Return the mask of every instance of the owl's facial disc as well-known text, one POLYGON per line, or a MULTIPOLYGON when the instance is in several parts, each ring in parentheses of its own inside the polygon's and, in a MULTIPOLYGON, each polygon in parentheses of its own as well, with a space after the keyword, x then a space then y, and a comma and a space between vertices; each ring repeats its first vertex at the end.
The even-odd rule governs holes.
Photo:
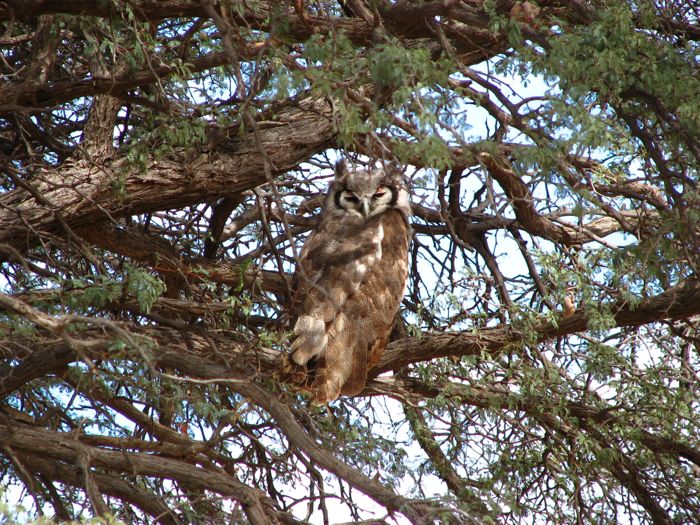
POLYGON ((384 186, 378 186, 374 192, 365 192, 357 193, 347 189, 342 190, 337 199, 338 205, 347 211, 354 213, 364 218, 367 218, 381 213, 387 210, 391 205, 393 198, 393 192, 392 188, 384 186))

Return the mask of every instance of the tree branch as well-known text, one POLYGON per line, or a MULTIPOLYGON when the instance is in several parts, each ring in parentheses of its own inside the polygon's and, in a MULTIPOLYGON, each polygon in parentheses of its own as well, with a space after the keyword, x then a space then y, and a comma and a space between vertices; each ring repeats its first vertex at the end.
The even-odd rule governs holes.
POLYGON ((251 524, 266 525, 277 522, 280 512, 263 492, 246 486, 227 474, 203 469, 182 461, 140 453, 107 450, 89 446, 81 442, 81 435, 68 434, 27 427, 22 424, 9 424, 5 421, 0 421, 0 440, 14 449, 34 456, 54 458, 70 464, 77 464, 82 456, 88 452, 93 465, 134 475, 155 476, 175 480, 203 490, 211 490, 234 498, 241 503, 251 524))
MULTIPOLYGON (((47 171, 35 176, 34 188, 50 205, 37 206, 30 194, 22 188, 0 194, 0 221, 4 226, 0 236, 0 242, 19 248, 36 239, 37 235, 60 231, 55 210, 60 210, 64 222, 72 228, 83 227, 129 215, 191 205, 216 198, 233 196, 266 182, 262 158, 257 147, 254 134, 233 132, 231 139, 226 137, 224 131, 193 156, 181 151, 182 159, 153 160, 145 173, 121 158, 110 165, 97 165, 80 159, 57 171, 47 171)), ((335 136, 332 104, 324 98, 307 96, 299 99, 290 99, 275 109, 275 122, 265 121, 266 115, 261 115, 258 124, 258 133, 269 155, 275 159, 274 175, 287 172, 330 144, 335 136)))

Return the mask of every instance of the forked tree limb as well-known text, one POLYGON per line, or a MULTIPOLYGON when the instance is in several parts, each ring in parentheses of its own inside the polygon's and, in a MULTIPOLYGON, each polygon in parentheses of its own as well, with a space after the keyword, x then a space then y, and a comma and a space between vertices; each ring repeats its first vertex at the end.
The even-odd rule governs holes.
MULTIPOLYGON (((182 523, 166 504, 152 493, 135 484, 115 476, 95 471, 92 476, 100 491, 105 494, 133 504, 137 508, 154 519, 156 523, 163 525, 177 525, 182 523)), ((64 483, 79 489, 83 487, 83 477, 78 467, 43 455, 31 453, 24 453, 20 457, 21 462, 44 479, 60 483, 64 483)), ((65 520, 70 522, 70 518, 66 513, 65 520)))
POLYGON ((78 464, 85 455, 89 456, 91 466, 136 475, 161 477, 185 482, 191 486, 233 497, 241 503, 250 522, 256 525, 266 525, 279 522, 277 516, 280 512, 262 491, 247 486, 228 473, 202 469, 183 461, 141 453, 112 450, 86 445, 80 441, 80 434, 56 432, 27 426, 23 424, 12 424, 0 419, 0 442, 23 454, 52 458, 71 464, 78 464))
MULTIPOLYGON (((425 333, 420 337, 404 338, 389 344, 377 366, 370 373, 370 379, 388 371, 397 371, 410 364, 445 357, 478 356, 482 354, 501 354, 533 341, 542 342, 587 330, 589 312, 580 307, 570 318, 544 322, 524 328, 513 324, 482 328, 472 331, 441 333, 425 333)), ((641 301, 635 305, 624 303, 609 306, 617 327, 631 327, 658 322, 670 322, 700 315, 700 280, 690 279, 656 296, 641 301)), ((217 339, 218 350, 230 358, 233 364, 229 371, 247 372, 258 370, 262 375, 279 374, 283 356, 278 351, 264 348, 253 351, 245 345, 226 340, 225 336, 217 339)), ((162 327, 142 327, 137 335, 150 338, 162 348, 175 349, 182 355, 195 352, 201 356, 211 353, 210 340, 194 332, 190 334, 186 344, 177 331, 162 327)), ((22 316, 56 336, 61 336, 70 319, 50 316, 34 308, 16 297, 0 294, 0 310, 22 316)), ((48 373, 51 369, 51 356, 40 359, 47 365, 40 367, 30 360, 25 367, 21 364, 0 378, 0 385, 3 380, 16 387, 21 381, 17 378, 38 377, 31 372, 48 373)), ((110 340, 99 328, 92 333, 84 330, 80 347, 82 352, 99 351, 109 345, 110 340)), ((53 352, 57 352, 56 363, 63 366, 78 354, 67 354, 71 348, 59 343, 53 352)), ((83 318, 79 318, 80 324, 87 321, 83 318)))

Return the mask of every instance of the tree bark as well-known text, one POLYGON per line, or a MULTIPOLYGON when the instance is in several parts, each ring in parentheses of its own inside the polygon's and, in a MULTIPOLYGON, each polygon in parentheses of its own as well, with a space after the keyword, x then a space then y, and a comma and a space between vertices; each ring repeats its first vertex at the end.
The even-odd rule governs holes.
POLYGON ((58 169, 35 175, 32 188, 17 189, 0 195, 0 221, 3 225, 0 242, 23 250, 41 235, 60 233, 61 221, 71 228, 78 228, 135 214, 186 206, 218 198, 232 196, 266 182, 263 159, 259 148, 263 147, 273 162, 273 174, 285 173, 319 151, 331 145, 336 134, 331 103, 323 98, 309 96, 289 101, 257 120, 257 139, 252 131, 230 138, 222 136, 204 145, 199 152, 181 152, 181 159, 153 160, 144 173, 123 159, 116 160, 110 165, 97 165, 84 159, 70 162, 58 169))

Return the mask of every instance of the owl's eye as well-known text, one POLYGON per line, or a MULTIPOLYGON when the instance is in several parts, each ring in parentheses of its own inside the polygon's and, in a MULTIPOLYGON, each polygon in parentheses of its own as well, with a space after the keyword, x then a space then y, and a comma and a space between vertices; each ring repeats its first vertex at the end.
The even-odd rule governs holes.
POLYGON ((357 202, 360 200, 359 199, 355 194, 348 190, 346 190, 343 192, 345 199, 346 199, 352 202, 357 202))
POLYGON ((386 194, 387 192, 387 188, 382 186, 381 186, 377 188, 373 196, 374 199, 379 198, 386 194))

